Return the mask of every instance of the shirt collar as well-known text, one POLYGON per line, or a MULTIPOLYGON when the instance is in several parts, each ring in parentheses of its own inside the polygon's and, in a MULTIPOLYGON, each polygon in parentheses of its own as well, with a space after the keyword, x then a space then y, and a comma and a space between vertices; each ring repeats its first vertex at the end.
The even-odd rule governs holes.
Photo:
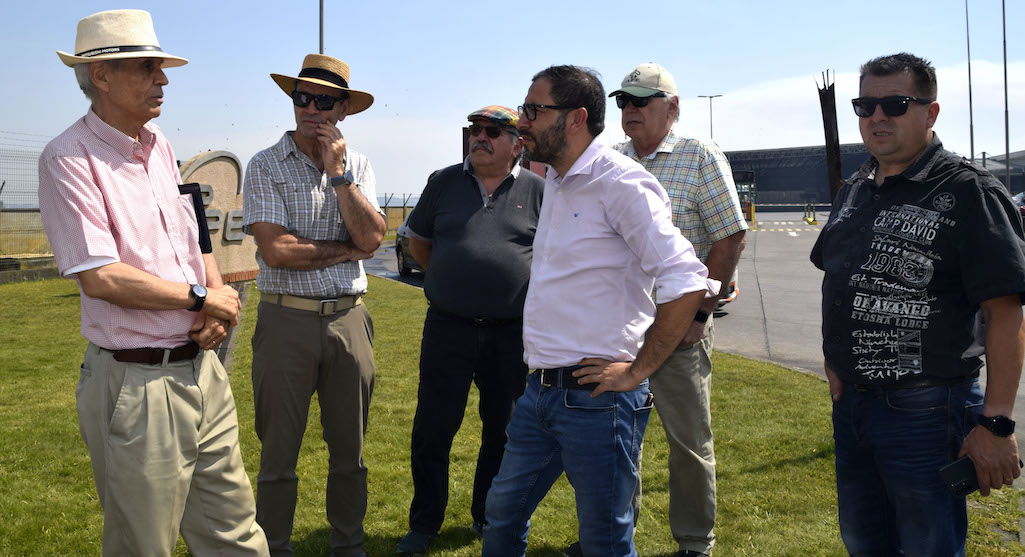
POLYGON ((146 148, 152 147, 156 139, 155 124, 148 122, 141 127, 138 142, 105 122, 90 108, 85 117, 85 123, 92 133, 99 139, 113 148, 119 153, 127 158, 133 158, 137 145, 146 148))
MULTIPOLYGON (((675 135, 672 128, 663 138, 652 153, 642 158, 651 159, 658 153, 672 153, 676 144, 679 140, 679 137, 675 135)), ((626 148, 624 154, 636 160, 640 160, 633 140, 629 139, 623 144, 626 148)))
POLYGON ((549 165, 547 176, 553 179, 558 179, 560 181, 577 174, 585 174, 589 172, 591 167, 606 147, 602 141, 596 136, 592 140, 588 146, 574 162, 564 177, 559 177, 553 166, 549 165))
MULTIPOLYGON (((942 149, 942 144, 937 134, 933 132, 932 140, 923 152, 911 165, 898 175, 894 177, 888 177, 887 180, 898 178, 918 183, 924 182, 929 175, 937 159, 937 155, 942 149)), ((856 180, 874 179, 878 166, 878 161, 873 155, 861 166, 855 175, 856 180)))
MULTIPOLYGON (((464 158, 463 165, 463 172, 472 176, 474 175, 469 155, 464 158)), ((509 173, 514 178, 518 178, 521 168, 520 164, 518 163, 512 166, 512 168, 509 173)), ((509 176, 507 174, 506 178, 509 176)))

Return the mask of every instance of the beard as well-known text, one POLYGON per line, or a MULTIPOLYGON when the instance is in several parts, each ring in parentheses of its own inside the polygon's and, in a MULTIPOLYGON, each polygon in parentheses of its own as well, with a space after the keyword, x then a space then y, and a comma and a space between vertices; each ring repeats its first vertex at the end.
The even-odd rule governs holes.
POLYGON ((566 114, 562 113, 553 125, 537 134, 525 131, 521 135, 531 138, 534 144, 533 149, 527 149, 528 153, 533 161, 549 164, 553 164, 561 154, 565 151, 567 144, 565 133, 566 114))

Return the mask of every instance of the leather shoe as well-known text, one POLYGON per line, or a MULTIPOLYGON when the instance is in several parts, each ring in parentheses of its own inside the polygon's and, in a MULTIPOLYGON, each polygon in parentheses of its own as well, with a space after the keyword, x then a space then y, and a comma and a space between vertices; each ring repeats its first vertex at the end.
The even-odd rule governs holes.
POLYGON ((563 551, 563 557, 583 557, 583 555, 580 544, 579 542, 574 542, 563 551))
POLYGON ((397 552, 402 555, 424 555, 427 551, 429 546, 435 535, 418 532, 410 530, 400 540, 397 547, 397 552))

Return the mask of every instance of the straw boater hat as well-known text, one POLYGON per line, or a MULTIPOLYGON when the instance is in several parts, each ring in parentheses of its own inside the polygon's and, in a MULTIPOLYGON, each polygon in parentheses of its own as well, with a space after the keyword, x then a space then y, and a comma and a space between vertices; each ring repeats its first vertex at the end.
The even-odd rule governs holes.
POLYGON ((74 55, 60 51, 56 51, 63 63, 70 67, 83 63, 106 60, 134 58, 163 58, 162 67, 173 67, 188 64, 187 59, 164 53, 158 43, 150 14, 144 10, 125 9, 100 12, 83 18, 78 23, 74 55))
POLYGON ((295 89, 297 81, 330 87, 348 93, 350 100, 349 115, 364 111, 372 105, 374 100, 373 96, 366 92, 349 88, 350 68, 345 62, 329 56, 318 54, 309 54, 304 59, 301 71, 298 77, 291 77, 279 74, 269 74, 272 78, 289 97, 295 89))

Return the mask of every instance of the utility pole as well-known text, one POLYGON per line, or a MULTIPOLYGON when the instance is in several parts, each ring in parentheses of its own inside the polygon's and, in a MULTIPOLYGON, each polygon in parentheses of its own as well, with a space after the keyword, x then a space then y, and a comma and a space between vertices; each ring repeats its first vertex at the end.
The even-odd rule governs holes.
POLYGON ((714 139, 713 128, 713 123, 712 100, 716 98, 724 96, 720 94, 714 95, 699 95, 698 98, 708 98, 709 102, 709 115, 710 135, 710 139, 714 139))
POLYGON ((319 51, 320 54, 324 54, 324 0, 320 0, 319 4, 320 8, 320 28, 319 51))
POLYGON ((1005 114, 1005 150, 1006 184, 1007 190, 1011 192, 1011 170, 1009 144, 1009 121, 1008 98, 1007 58, 1006 47, 1006 0, 1002 0, 1003 45, 1004 75, 1005 114))
POLYGON ((968 0, 965 0, 966 32, 967 53, 968 61, 968 93, 969 109, 970 131, 970 160, 974 163, 974 132, 973 115, 972 92, 971 65, 970 42, 969 17, 968 6, 968 0))

